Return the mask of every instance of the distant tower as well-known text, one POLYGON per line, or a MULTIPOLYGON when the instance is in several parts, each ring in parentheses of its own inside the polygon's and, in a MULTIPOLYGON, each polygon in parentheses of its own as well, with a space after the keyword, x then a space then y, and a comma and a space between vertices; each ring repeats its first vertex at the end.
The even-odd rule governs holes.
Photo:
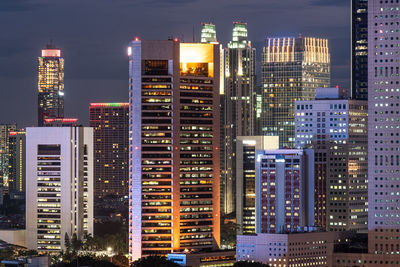
POLYGON ((91 103, 89 109, 90 127, 93 127, 94 133, 94 167, 95 187, 94 192, 96 197, 104 197, 108 195, 121 196, 128 196, 129 192, 128 170, 129 152, 129 103, 91 103))
POLYGON ((352 17, 351 21, 352 25, 352 41, 351 39, 352 47, 352 62, 351 85, 351 98, 359 100, 368 100, 368 0, 352 0, 352 17))
POLYGON ((217 42, 216 33, 216 28, 214 24, 210 23, 202 23, 201 34, 201 43, 219 43, 217 42))
POLYGON ((225 89, 224 94, 221 94, 221 123, 222 127, 221 131, 221 158, 222 212, 228 214, 235 211, 236 165, 236 142, 237 136, 255 136, 256 101, 255 86, 256 81, 255 72, 255 62, 256 50, 252 47, 250 42, 247 37, 247 23, 234 22, 233 27, 232 38, 224 52, 225 58, 225 89))
POLYGON ((16 124, 0 124, 0 187, 4 187, 7 191, 9 184, 8 186, 9 168, 9 140, 10 132, 16 131, 16 124))
POLYGON ((279 136, 280 146, 282 148, 294 147, 294 102, 297 100, 311 100, 315 99, 316 91, 316 87, 330 87, 330 57, 327 39, 304 37, 299 37, 295 38, 268 38, 262 53, 261 80, 263 100, 262 129, 262 135, 273 136, 279 136))
POLYGON ((43 49, 40 57, 38 57, 38 125, 43 127, 45 118, 64 118, 64 60, 61 56, 61 50, 56 48, 53 44, 48 44, 45 49, 43 49))

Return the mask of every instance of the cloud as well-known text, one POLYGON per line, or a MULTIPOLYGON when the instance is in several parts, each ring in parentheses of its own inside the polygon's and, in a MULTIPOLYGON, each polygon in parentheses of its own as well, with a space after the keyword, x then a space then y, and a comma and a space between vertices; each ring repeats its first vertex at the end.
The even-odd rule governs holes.
POLYGON ((17 12, 30 11, 40 7, 43 4, 39 3, 33 3, 33 0, 29 1, 30 0, 0 0, 0 12, 17 12))
POLYGON ((312 0, 311 5, 314 6, 346 6, 350 7, 350 1, 346 0, 312 0))

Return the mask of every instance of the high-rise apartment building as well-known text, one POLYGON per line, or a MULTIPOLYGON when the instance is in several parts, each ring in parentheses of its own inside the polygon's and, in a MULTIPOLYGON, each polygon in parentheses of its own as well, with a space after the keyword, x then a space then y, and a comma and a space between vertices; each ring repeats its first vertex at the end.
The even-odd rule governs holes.
POLYGON ((369 208, 368 206, 369 253, 375 254, 400 255, 400 210, 399 206, 400 198, 400 149, 399 145, 400 139, 400 124, 399 120, 400 106, 400 89, 399 64, 400 60, 399 47, 400 34, 399 30, 400 18, 399 1, 368 0, 368 7, 368 97, 368 139, 369 143, 368 162, 369 208))
POLYGON ((221 94, 221 147, 221 160, 222 212, 228 214, 235 211, 236 187, 236 148, 237 136, 254 136, 256 125, 256 98, 255 85, 256 81, 255 72, 255 59, 256 51, 248 40, 247 27, 247 23, 234 22, 233 27, 232 39, 225 50, 225 87, 224 94, 221 94))
POLYGON ((41 253, 58 253, 65 248, 65 238, 67 234, 70 239, 75 232, 79 240, 86 234, 93 234, 93 129, 85 127, 37 127, 26 129, 26 246, 30 249, 34 249, 41 253))
POLYGON ((26 172, 26 148, 25 150, 26 144, 26 134, 25 130, 18 130, 20 131, 9 132, 9 136, 8 140, 9 144, 9 157, 8 174, 8 178, 9 192, 18 192, 20 193, 25 192, 26 172))
POLYGON ((352 26, 351 28, 352 32, 351 43, 352 47, 351 51, 352 55, 351 78, 351 98, 359 100, 368 100, 368 0, 351 0, 351 9, 352 15, 351 22, 352 26))
POLYGON ((297 38, 268 38, 262 53, 261 81, 263 98, 262 135, 279 136, 280 144, 281 148, 289 148, 294 147, 294 102, 297 100, 310 100, 315 99, 316 87, 330 87, 330 55, 327 39, 299 37, 297 38))
POLYGON ((279 148, 279 138, 271 136, 237 136, 236 149, 236 211, 237 229, 238 234, 255 234, 256 208, 256 150, 275 150, 279 148))
POLYGON ((128 196, 129 192, 128 172, 129 144, 129 103, 91 103, 89 107, 89 115, 90 125, 94 130, 94 174, 95 196, 100 198, 109 195, 120 196, 128 196))
POLYGON ((204 21, 201 25, 201 38, 200 42, 203 43, 211 43, 216 44, 218 43, 216 35, 216 28, 214 24, 210 23, 204 23, 204 21))
POLYGON ((301 150, 293 149, 280 149, 276 150, 258 150, 256 154, 256 233, 276 233, 295 232, 301 227, 310 226, 314 226, 314 196, 312 193, 314 189, 314 153, 312 149, 301 150))
POLYGON ((45 118, 64 118, 64 59, 61 55, 61 50, 57 48, 52 44, 50 44, 44 49, 43 49, 40 57, 38 57, 38 125, 43 127, 45 118))
POLYGON ((4 188, 6 193, 7 192, 9 184, 8 185, 9 170, 8 165, 9 167, 9 140, 10 132, 12 132, 16 131, 16 124, 0 124, 0 187, 4 188))
POLYGON ((316 100, 302 101, 295 101, 295 139, 297 148, 312 147, 315 153, 315 169, 314 194, 315 204, 314 209, 316 225, 320 227, 325 227, 329 231, 363 231, 367 230, 368 212, 368 155, 368 135, 367 131, 368 109, 367 101, 359 100, 349 100, 341 96, 339 88, 317 88, 316 100))
POLYGON ((129 234, 130 260, 135 260, 145 255, 165 254, 175 251, 218 247, 220 242, 220 127, 219 89, 220 83, 220 46, 215 44, 197 43, 182 43, 177 40, 157 41, 143 41, 136 39, 128 46, 130 82, 130 106, 129 129, 130 133, 129 178, 130 199, 129 216, 129 234))

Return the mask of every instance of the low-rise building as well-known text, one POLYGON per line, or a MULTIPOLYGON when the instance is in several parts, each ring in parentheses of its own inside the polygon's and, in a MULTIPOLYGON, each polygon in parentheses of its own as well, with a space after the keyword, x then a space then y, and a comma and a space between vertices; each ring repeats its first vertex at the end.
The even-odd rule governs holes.
POLYGON ((223 250, 219 251, 197 252, 178 253, 174 253, 168 254, 168 260, 176 263, 182 266, 193 267, 214 267, 233 266, 236 261, 236 255, 234 250, 223 250))
POLYGON ((268 264, 272 267, 281 267, 332 266, 334 246, 339 237, 338 233, 330 232, 305 232, 301 233, 279 234, 270 234, 260 233, 256 235, 238 235, 237 240, 236 257, 238 261, 253 261, 268 264))

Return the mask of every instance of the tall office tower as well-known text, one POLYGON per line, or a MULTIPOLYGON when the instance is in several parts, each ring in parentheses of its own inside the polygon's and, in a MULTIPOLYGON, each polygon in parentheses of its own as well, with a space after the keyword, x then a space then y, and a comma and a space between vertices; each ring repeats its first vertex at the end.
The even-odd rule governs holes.
POLYGON ((8 186, 8 179, 9 173, 8 175, 9 157, 9 140, 10 132, 12 132, 16 131, 16 124, 0 124, 0 187, 4 188, 6 193, 7 192, 8 186))
POLYGON ((295 139, 297 148, 312 147, 315 152, 315 181, 314 188, 316 226, 325 227, 329 231, 366 231, 368 218, 368 159, 367 155, 368 149, 368 135, 367 130, 368 110, 367 101, 361 100, 349 100, 341 93, 339 88, 317 88, 316 100, 300 101, 295 101, 295 139))
POLYGON ((204 22, 200 25, 202 25, 201 30, 201 43, 209 43, 216 44, 218 43, 216 35, 216 28, 214 24, 210 23, 204 23, 204 22))
POLYGON ((165 254, 175 251, 218 247, 220 242, 220 169, 219 158, 220 110, 219 106, 220 64, 220 45, 197 43, 181 43, 177 40, 159 41, 142 41, 135 39, 128 48, 130 71, 130 150, 129 166, 130 184, 130 261, 135 260, 144 255, 165 254))
POLYGON ((351 97, 353 99, 364 100, 368 100, 368 0, 352 0, 351 4, 352 8, 352 17, 351 21, 352 25, 352 35, 351 39, 352 47, 351 53, 352 58, 351 97))
POLYGON ((399 188, 400 184, 400 151, 399 144, 400 140, 399 123, 400 104, 399 99, 400 94, 399 85, 400 81, 399 74, 399 66, 400 56, 398 52, 398 44, 400 37, 400 33, 397 29, 400 22, 400 14, 398 1, 369 0, 368 5, 368 44, 369 54, 368 83, 369 87, 368 94, 368 114, 369 118, 368 131, 369 148, 368 153, 368 165, 369 205, 368 209, 369 249, 369 253, 395 255, 400 253, 399 243, 400 233, 400 210, 399 206, 400 198, 399 188))
POLYGON ((311 38, 297 37, 299 38, 268 38, 262 53, 262 67, 261 71, 262 79, 263 108, 262 123, 262 135, 279 136, 280 144, 281 148, 289 148, 294 146, 294 102, 297 100, 310 100, 315 99, 316 87, 330 87, 330 57, 327 39, 311 38))
POLYGON ((41 57, 38 57, 38 125, 43 127, 45 118, 64 118, 64 58, 61 57, 61 50, 56 48, 53 44, 49 44, 42 52, 41 57))
POLYGON ((296 232, 299 227, 310 226, 314 226, 314 215, 313 211, 314 207, 313 187, 314 175, 314 151, 311 149, 304 150, 290 149, 281 149, 277 150, 258 150, 256 154, 256 233, 275 233, 296 232))
POLYGON ((275 150, 279 148, 279 138, 270 136, 237 136, 236 149, 236 173, 237 177, 236 182, 236 208, 237 230, 238 234, 255 234, 256 204, 256 150, 275 150))
POLYGON ((58 253, 65 248, 65 238, 67 234, 70 239, 75 232, 79 240, 87 233, 93 235, 93 129, 86 127, 36 127, 26 129, 26 246, 30 249, 34 249, 41 253, 58 253))
POLYGON ((225 50, 225 91, 221 98, 221 123, 222 127, 221 140, 222 147, 221 152, 222 213, 228 214, 235 211, 236 187, 236 136, 254 136, 256 125, 256 98, 255 85, 256 81, 255 74, 255 48, 251 48, 251 43, 247 37, 247 23, 234 22, 232 41, 228 43, 228 47, 225 50))
POLYGON ((101 198, 109 195, 120 196, 128 196, 129 192, 128 172, 129 146, 129 103, 91 103, 89 107, 89 113, 90 127, 94 127, 94 174, 95 196, 101 198))
POLYGON ((8 174, 9 192, 25 192, 26 172, 26 163, 25 159, 26 155, 26 134, 25 130, 21 130, 17 131, 11 132, 10 131, 8 140, 9 144, 9 157, 8 174))

